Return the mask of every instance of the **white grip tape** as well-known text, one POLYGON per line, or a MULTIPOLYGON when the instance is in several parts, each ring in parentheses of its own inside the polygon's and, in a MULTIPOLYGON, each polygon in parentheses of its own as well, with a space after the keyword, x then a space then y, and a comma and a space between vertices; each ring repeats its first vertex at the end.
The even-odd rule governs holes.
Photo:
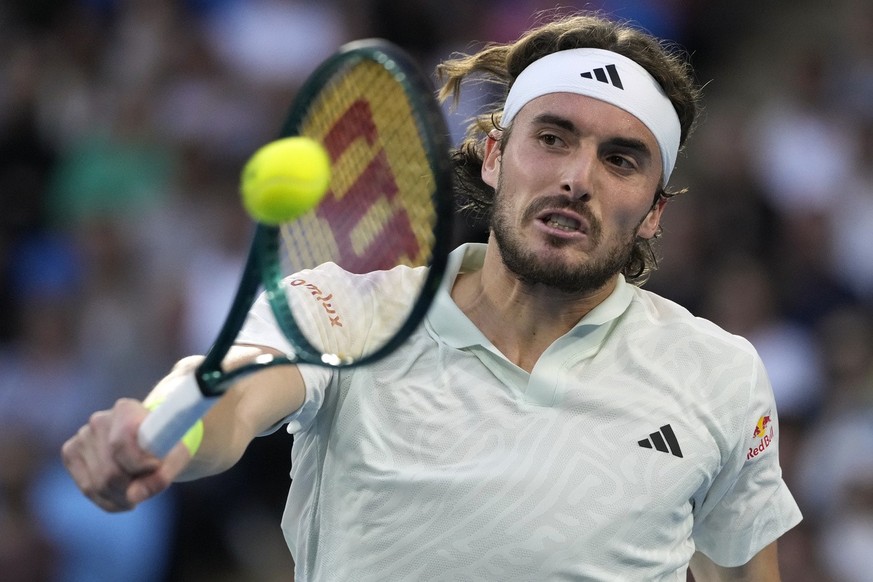
POLYGON ((150 452, 161 459, 179 442, 190 428, 219 400, 220 396, 208 397, 203 395, 193 373, 189 373, 165 380, 168 397, 147 416, 139 427, 138 440, 140 447, 150 452))

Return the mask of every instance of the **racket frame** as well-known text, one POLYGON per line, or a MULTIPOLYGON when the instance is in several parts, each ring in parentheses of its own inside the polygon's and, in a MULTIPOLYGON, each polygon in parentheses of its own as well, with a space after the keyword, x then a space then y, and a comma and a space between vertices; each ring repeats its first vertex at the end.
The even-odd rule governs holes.
POLYGON ((230 308, 228 316, 214 343, 193 375, 204 397, 220 396, 233 383, 244 376, 272 366, 305 363, 340 369, 366 365, 384 357, 402 345, 419 325, 429 309, 442 281, 451 248, 454 210, 449 135, 442 110, 434 96, 434 88, 418 66, 403 50, 383 39, 364 39, 345 44, 314 71, 299 90, 280 132, 279 138, 300 135, 311 102, 338 70, 365 60, 376 61, 403 85, 418 120, 423 119, 425 124, 418 127, 435 182, 432 197, 436 213, 433 235, 434 244, 428 270, 417 300, 403 324, 389 341, 374 352, 355 359, 323 354, 308 341, 294 318, 281 285, 284 275, 280 266, 281 227, 262 224, 257 225, 238 289, 230 308), (294 357, 264 355, 251 362, 229 371, 222 371, 223 360, 234 343, 261 288, 265 290, 270 306, 283 333, 296 353, 294 357))

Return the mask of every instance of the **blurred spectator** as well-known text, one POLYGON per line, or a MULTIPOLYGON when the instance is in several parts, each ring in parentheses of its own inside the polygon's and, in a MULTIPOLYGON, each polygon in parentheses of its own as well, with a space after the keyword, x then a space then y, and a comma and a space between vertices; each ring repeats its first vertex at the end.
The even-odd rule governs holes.
POLYGON ((861 118, 858 125, 859 145, 853 173, 843 186, 842 200, 830 209, 828 215, 833 254, 830 258, 837 276, 842 282, 867 303, 873 305, 873 261, 870 256, 873 245, 873 157, 873 114, 868 118, 861 118))
POLYGON ((832 313, 822 321, 820 332, 829 380, 830 393, 817 421, 807 433, 797 463, 796 486, 798 497, 804 502, 806 517, 818 530, 818 552, 824 564, 837 580, 848 582, 867 582, 873 570, 873 476, 873 321, 869 312, 858 309, 848 309, 832 313))
MULTIPOLYGON (((170 494, 142 511, 117 517, 106 514, 84 499, 60 464, 58 452, 64 440, 86 421, 93 410, 107 406, 116 396, 106 392, 97 372, 102 370, 87 364, 80 351, 78 328, 82 287, 74 257, 66 252, 66 244, 42 244, 40 257, 30 256, 16 284, 23 308, 20 337, 0 354, 0 450, 26 452, 26 465, 13 455, 4 469, 5 482, 1 506, 10 510, 3 517, 17 523, 23 534, 22 543, 49 545, 54 550, 47 554, 45 566, 54 570, 54 576, 47 579, 73 582, 114 579, 151 581, 159 580, 169 555, 171 533, 170 494)), ((31 557, 33 549, 22 548, 22 558, 31 557)))
POLYGON ((847 110, 851 116, 865 119, 869 122, 873 117, 873 6, 867 0, 845 0, 835 14, 839 15, 836 20, 839 31, 833 39, 835 45, 841 48, 841 62, 846 80, 846 87, 838 93, 838 104, 847 110))
POLYGON ((781 92, 771 88, 769 101, 749 126, 752 133, 750 141, 752 166, 765 190, 765 194, 776 209, 790 219, 797 214, 813 214, 826 212, 831 205, 840 201, 839 185, 845 183, 853 169, 855 143, 849 120, 840 115, 834 106, 833 92, 839 70, 831 65, 830 56, 819 52, 801 49, 795 62, 788 63, 788 77, 781 92))
POLYGON ((723 263, 708 287, 701 314, 728 330, 749 340, 759 353, 770 378, 781 420, 807 420, 821 401, 822 374, 817 345, 810 331, 786 318, 780 312, 776 286, 771 275, 764 264, 751 257, 736 256, 723 263))
POLYGON ((211 11, 206 22, 211 49, 228 65, 230 71, 260 87, 281 84, 299 85, 314 67, 348 40, 343 14, 336 2, 329 0, 242 0, 224 3, 220 9, 211 11))
POLYGON ((0 343, 12 340, 19 322, 11 281, 13 264, 22 262, 14 256, 25 239, 37 233, 45 224, 45 194, 47 179, 53 169, 57 155, 55 148, 39 133, 34 102, 39 82, 39 60, 35 46, 29 42, 22 42, 9 48, 5 63, 0 63, 0 184, 4 205, 0 218, 0 304, 9 307, 0 311, 0 343))
POLYGON ((25 445, 34 435, 16 434, 15 430, 6 428, 0 436, 0 569, 6 582, 49 582, 57 579, 58 565, 58 551, 34 514, 30 502, 35 479, 34 474, 40 462, 25 445))

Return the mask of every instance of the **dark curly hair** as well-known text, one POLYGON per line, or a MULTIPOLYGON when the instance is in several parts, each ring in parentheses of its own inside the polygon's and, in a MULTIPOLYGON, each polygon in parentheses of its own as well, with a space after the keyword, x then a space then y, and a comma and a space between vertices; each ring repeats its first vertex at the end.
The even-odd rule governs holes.
MULTIPOLYGON (((456 186, 461 208, 480 216, 490 216, 495 191, 481 180, 485 138, 492 129, 501 129, 500 116, 506 95, 520 73, 535 60, 557 51, 578 48, 597 48, 619 53, 635 61, 647 70, 663 89, 675 108, 680 122, 680 149, 695 126, 700 110, 701 90, 694 80, 690 66, 679 49, 628 24, 614 21, 593 13, 579 13, 555 17, 530 30, 513 43, 489 43, 480 51, 471 55, 459 54, 439 65, 437 71, 441 81, 440 100, 452 99, 457 103, 463 81, 472 78, 502 88, 502 97, 494 111, 480 115, 471 124, 464 140, 453 153, 456 186)), ((637 238, 631 258, 621 271, 630 282, 641 286, 656 267, 658 261, 653 246, 654 239, 637 238)), ((669 189, 661 185, 654 194, 653 205, 683 192, 669 189)), ((503 148, 507 140, 503 138, 499 147, 503 148)))

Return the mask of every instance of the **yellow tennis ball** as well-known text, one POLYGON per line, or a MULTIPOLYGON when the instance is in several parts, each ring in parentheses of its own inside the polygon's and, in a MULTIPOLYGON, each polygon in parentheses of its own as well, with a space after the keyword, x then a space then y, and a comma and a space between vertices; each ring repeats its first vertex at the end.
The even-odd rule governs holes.
POLYGON ((330 179, 330 159, 324 147, 316 141, 306 137, 297 136, 277 140, 266 145, 257 150, 243 168, 241 179, 241 194, 244 207, 255 220, 270 225, 275 225, 292 220, 316 206, 327 191, 330 179))

